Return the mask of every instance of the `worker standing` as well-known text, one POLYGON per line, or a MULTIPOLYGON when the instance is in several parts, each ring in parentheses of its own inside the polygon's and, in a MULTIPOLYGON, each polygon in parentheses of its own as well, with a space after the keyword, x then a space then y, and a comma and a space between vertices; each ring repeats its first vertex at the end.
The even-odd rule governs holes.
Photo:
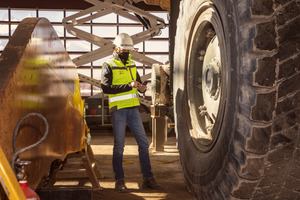
POLYGON ((104 93, 108 94, 109 100, 109 110, 112 122, 114 136, 113 159, 113 168, 115 175, 115 189, 120 192, 126 192, 127 188, 124 181, 123 158, 123 154, 125 143, 125 139, 126 123, 131 130, 137 142, 138 146, 140 164, 143 177, 143 188, 158 189, 162 189, 162 187, 155 182, 151 168, 149 153, 149 145, 138 109, 139 105, 140 105, 138 92, 144 93, 148 86, 141 84, 141 79, 137 71, 135 64, 131 59, 131 55, 129 51, 134 49, 132 39, 127 33, 120 33, 115 39, 113 43, 115 47, 112 58, 103 64, 101 82, 101 86, 104 93))

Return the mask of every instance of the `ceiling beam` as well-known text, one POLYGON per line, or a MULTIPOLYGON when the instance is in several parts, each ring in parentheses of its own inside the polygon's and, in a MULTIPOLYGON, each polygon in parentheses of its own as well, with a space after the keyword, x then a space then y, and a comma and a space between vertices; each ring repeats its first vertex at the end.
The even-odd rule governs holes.
MULTIPOLYGON (((0 8, 9 8, 7 7, 14 8, 18 8, 33 9, 37 8, 42 9, 64 9, 77 10, 81 10, 86 9, 93 6, 93 5, 83 0, 31 0, 1 0, 0 3, 0 8)), ((162 11, 162 9, 160 6, 148 5, 142 1, 138 3, 137 4, 137 5, 140 9, 148 11, 162 11)))

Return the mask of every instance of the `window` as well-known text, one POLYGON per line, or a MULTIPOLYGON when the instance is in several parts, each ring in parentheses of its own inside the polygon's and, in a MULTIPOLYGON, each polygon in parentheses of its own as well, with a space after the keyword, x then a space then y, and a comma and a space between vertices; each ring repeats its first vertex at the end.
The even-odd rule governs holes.
POLYGON ((63 11, 57 11, 41 10, 37 13, 39 13, 39 17, 43 17, 47 18, 50 22, 62 22, 63 16, 63 11))
POLYGON ((147 55, 147 56, 153 59, 161 62, 162 63, 167 63, 165 62, 169 61, 169 55, 167 54, 168 55, 156 54, 151 54, 147 55))
POLYGON ((93 69, 93 78, 98 79, 96 80, 101 80, 101 76, 102 70, 100 69, 93 69))
MULTIPOLYGON (((1 54, 8 42, 9 38, 14 32, 19 24, 24 18, 31 17, 46 17, 51 23, 69 55, 71 59, 75 59, 80 56, 86 53, 99 48, 97 45, 92 45, 88 42, 80 39, 66 31, 62 23, 64 16, 69 16, 78 13, 78 11, 68 10, 48 10, 36 8, 34 9, 2 9, 0 11, 0 54, 1 54)), ((131 20, 113 13, 111 13, 88 22, 80 26, 75 26, 78 28, 88 33, 91 33, 109 40, 111 41, 120 33, 124 32, 133 35, 141 32, 145 29, 138 21, 131 20)), ((162 63, 168 62, 169 58, 168 51, 169 53, 169 28, 167 27, 160 32, 160 34, 149 41, 139 43, 135 45, 136 50, 141 53, 162 63)), ((77 67, 78 73, 100 80, 101 79, 102 65, 111 55, 77 67)), ((100 88, 92 86, 88 83, 80 82, 82 97, 87 97, 101 92, 100 88)), ((140 76, 151 73, 151 66, 146 66, 140 62, 136 62, 140 76)), ((163 19, 168 23, 168 14, 160 12, 151 13, 163 19)), ((150 96, 150 86, 145 96, 150 96)), ((134 17, 133 13, 130 14, 134 17)))
POLYGON ((91 48, 91 44, 89 42, 82 40, 67 40, 66 43, 66 50, 69 51, 87 52, 90 51, 91 48))
POLYGON ((169 50, 168 41, 146 41, 145 44, 145 51, 148 52, 168 52, 169 50))
POLYGON ((14 21, 19 22, 26 18, 31 17, 37 17, 36 15, 36 11, 34 10, 11 10, 11 21, 14 21))
POLYGON ((54 28, 56 32, 59 37, 64 37, 64 27, 61 25, 53 25, 53 29, 54 28))
MULTIPOLYGON (((102 66, 104 62, 105 62, 112 56, 108 56, 97 60, 93 62, 94 66, 102 66)), ((113 50, 112 51, 113 53, 113 50)))
POLYGON ((119 29, 119 33, 126 33, 130 35, 134 35, 143 31, 143 27, 129 26, 120 26, 119 29))
POLYGON ((83 69, 77 68, 78 73, 82 74, 86 76, 89 76, 90 78, 91 74, 91 69, 83 69))
POLYGON ((117 28, 114 26, 93 26, 93 34, 98 36, 100 37, 104 37, 113 38, 117 36, 117 28))
POLYGON ((5 47, 8 42, 8 39, 0 39, 0 51, 3 51, 5 47))
POLYGON ((0 9, 0 21, 8 21, 8 10, 0 9))
POLYGON ((104 16, 97 18, 93 20, 93 23, 117 23, 117 15, 113 13, 109 14, 108 14, 104 16))
POLYGON ((8 36, 9 34, 9 25, 7 24, 0 24, 0 36, 8 36))

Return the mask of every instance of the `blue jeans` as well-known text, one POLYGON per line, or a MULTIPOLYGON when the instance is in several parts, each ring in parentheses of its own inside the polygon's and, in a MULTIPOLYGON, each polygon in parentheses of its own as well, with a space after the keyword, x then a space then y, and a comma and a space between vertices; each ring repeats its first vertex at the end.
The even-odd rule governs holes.
POLYGON ((124 172, 122 162, 123 164, 123 155, 125 143, 125 139, 126 123, 131 130, 136 140, 138 145, 139 157, 141 169, 144 178, 146 179, 154 177, 151 171, 151 167, 148 148, 149 148, 149 143, 146 136, 145 132, 139 112, 137 106, 132 108, 127 108, 116 110, 111 113, 111 118, 113 127, 114 137, 113 160, 113 168, 115 175, 116 180, 124 179, 124 172))

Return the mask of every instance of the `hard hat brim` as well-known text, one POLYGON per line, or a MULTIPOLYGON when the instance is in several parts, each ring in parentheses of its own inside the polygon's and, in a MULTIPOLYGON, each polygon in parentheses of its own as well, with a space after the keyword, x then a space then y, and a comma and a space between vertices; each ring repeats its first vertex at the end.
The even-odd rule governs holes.
POLYGON ((133 45, 121 45, 120 48, 124 50, 133 50, 134 49, 133 45))

